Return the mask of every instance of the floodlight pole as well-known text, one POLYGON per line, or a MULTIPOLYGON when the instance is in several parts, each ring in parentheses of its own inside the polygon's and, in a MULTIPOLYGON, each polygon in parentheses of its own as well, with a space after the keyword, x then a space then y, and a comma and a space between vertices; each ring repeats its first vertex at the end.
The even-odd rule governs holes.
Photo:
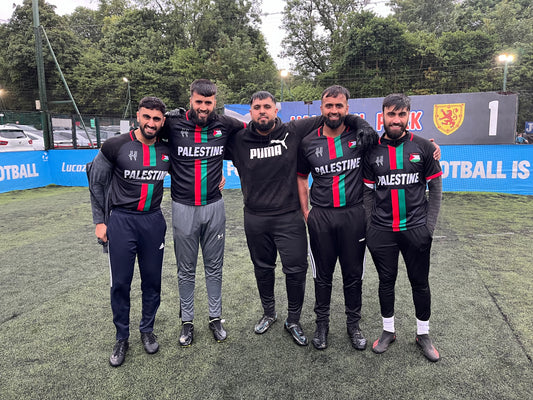
POLYGON ((509 63, 514 61, 514 56, 510 54, 500 54, 498 58, 499 61, 504 63, 503 85, 503 92, 506 92, 507 77, 508 71, 508 65, 509 63))

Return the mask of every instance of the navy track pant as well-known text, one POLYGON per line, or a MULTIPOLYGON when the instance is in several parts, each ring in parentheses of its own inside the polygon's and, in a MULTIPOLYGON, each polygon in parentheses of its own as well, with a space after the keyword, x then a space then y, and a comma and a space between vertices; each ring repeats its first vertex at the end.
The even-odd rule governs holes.
POLYGON ((166 222, 160 210, 149 212, 140 212, 118 209, 114 209, 109 218, 107 229, 107 234, 109 242, 109 255, 111 279, 110 297, 114 323, 116 328, 116 340, 123 340, 129 337, 130 291, 134 270, 135 261, 137 257, 141 279, 142 301, 142 316, 139 328, 141 332, 149 332, 153 331, 155 316, 160 304, 161 282, 162 267, 166 229, 166 222))

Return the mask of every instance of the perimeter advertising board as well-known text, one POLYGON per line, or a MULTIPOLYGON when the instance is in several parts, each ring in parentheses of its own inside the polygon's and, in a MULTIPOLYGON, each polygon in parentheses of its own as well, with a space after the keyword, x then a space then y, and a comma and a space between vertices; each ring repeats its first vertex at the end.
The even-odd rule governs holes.
MULTIPOLYGON (((409 121, 409 130, 416 134, 425 138, 433 138, 441 145, 470 144, 513 144, 515 140, 518 106, 518 95, 493 92, 477 93, 445 94, 441 95, 411 96, 411 111, 409 121)), ((383 133, 382 98, 354 99, 349 99, 349 113, 359 115, 371 124, 378 133, 383 133)), ((278 115, 284 122, 316 115, 320 115, 320 99, 308 104, 302 102, 282 102, 278 115)), ((244 120, 248 119, 249 105, 226 105, 226 109, 242 115, 244 120)))
MULTIPOLYGON (((533 145, 452 145, 442 147, 443 191, 451 191, 492 192, 533 195, 533 145)), ((0 193, 5 192, 40 187, 52 184, 67 186, 87 186, 85 167, 86 163, 92 160, 98 150, 53 150, 51 151, 28 151, 8 153, 0 153, 0 193)), ((240 182, 236 168, 231 162, 225 161, 223 171, 226 181, 226 188, 240 188, 240 182)), ((164 183, 165 187, 170 187, 170 177, 166 176, 164 183)))

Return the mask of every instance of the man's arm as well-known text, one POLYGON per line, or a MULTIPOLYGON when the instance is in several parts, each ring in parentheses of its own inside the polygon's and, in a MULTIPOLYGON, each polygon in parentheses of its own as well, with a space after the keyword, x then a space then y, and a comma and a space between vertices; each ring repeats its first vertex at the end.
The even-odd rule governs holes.
POLYGON ((298 120, 293 120, 287 123, 287 127, 293 131, 296 134, 302 138, 308 134, 312 131, 318 128, 323 125, 324 120, 322 116, 316 116, 314 117, 303 118, 298 120))
POLYGON ((426 225, 432 236, 436 225, 441 203, 442 195, 442 178, 440 175, 439 177, 432 179, 428 182, 428 204, 426 221, 426 225))
POLYGON ((297 178, 298 188, 298 192, 301 209, 304 216, 305 221, 307 222, 309 211, 309 180, 308 175, 303 176, 303 175, 298 174, 297 178))
POLYGON ((89 186, 93 219, 93 223, 96 224, 95 233, 98 239, 103 242, 107 242, 107 226, 106 226, 108 214, 108 189, 112 179, 113 165, 100 151, 95 157, 87 171, 89 186))
POLYGON ((356 131, 356 138, 358 147, 365 151, 378 143, 379 136, 367 121, 356 115, 348 114, 345 118, 345 125, 356 131))
POLYGON ((369 158, 369 154, 367 153, 364 158, 363 167, 363 203, 365 211, 366 221, 366 225, 368 229, 371 221, 372 212, 374 207, 375 197, 375 180, 371 165, 369 158))
POLYGON ((171 127, 177 120, 185 118, 186 112, 185 108, 179 108, 175 109, 165 112, 165 122, 162 128, 158 133, 158 137, 162 139, 168 139, 170 135, 171 127))
POLYGON ((366 225, 368 229, 371 219, 372 211, 374 204, 374 190, 369 187, 365 184, 363 188, 363 203, 365 211, 366 225))
POLYGON ((230 136, 236 133, 247 126, 248 125, 244 122, 232 117, 230 117, 226 115, 218 115, 219 118, 222 123, 227 130, 230 136))

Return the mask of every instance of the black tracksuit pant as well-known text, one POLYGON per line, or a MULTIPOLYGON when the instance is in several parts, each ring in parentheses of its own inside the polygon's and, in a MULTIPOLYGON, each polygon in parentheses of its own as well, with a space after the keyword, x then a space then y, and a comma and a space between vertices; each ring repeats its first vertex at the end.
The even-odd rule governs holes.
POLYGON ((244 211, 244 225, 247 242, 254 270, 261 302, 265 315, 275 315, 275 301, 274 292, 276 257, 279 251, 282 265, 282 270, 286 275, 286 286, 288 302, 288 323, 299 322, 304 299, 306 274, 308 268, 307 255, 307 238, 304 220, 301 211, 299 210, 283 214, 271 216, 254 214, 244 211))
POLYGON ((329 322, 333 275, 338 258, 343 278, 343 288, 348 328, 356 326, 361 318, 362 292, 362 280, 364 272, 365 238, 365 214, 362 205, 358 206, 338 208, 330 208, 312 207, 307 220, 311 250, 311 261, 315 285, 315 311, 317 324, 329 322))
POLYGON ((394 316, 395 284, 398 272, 398 261, 400 251, 403 256, 412 290, 412 295, 414 303, 416 318, 422 321, 429 320, 431 312, 431 297, 429 283, 430 254, 432 241, 432 237, 425 225, 415 228, 398 232, 379 230, 370 226, 367 236, 367 243, 379 276, 379 295, 382 317, 388 318, 394 316))

